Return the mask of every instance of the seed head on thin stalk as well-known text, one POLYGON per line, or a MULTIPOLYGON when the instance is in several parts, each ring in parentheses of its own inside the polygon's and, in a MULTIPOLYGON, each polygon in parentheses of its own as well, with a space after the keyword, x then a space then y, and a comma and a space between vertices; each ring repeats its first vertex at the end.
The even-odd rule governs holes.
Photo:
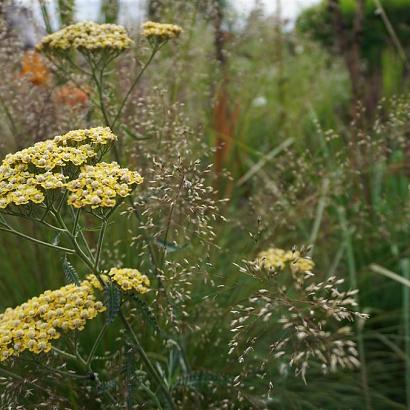
MULTIPOLYGON (((324 281, 318 281, 312 270, 314 265, 303 249, 288 251, 275 248, 260 253, 255 261, 246 262, 241 271, 255 278, 259 283, 259 289, 246 301, 238 306, 232 311, 233 319, 231 323, 232 338, 229 353, 237 355, 238 363, 245 363, 249 360, 259 362, 261 367, 276 365, 282 374, 293 369, 296 376, 301 376, 305 383, 309 367, 320 365, 323 373, 333 372, 340 368, 352 369, 359 366, 358 353, 349 328, 344 322, 350 322, 356 319, 364 319, 368 316, 356 311, 356 290, 341 290, 344 280, 332 275, 324 281)), ((240 374, 236 379, 237 386, 242 383, 240 374)))

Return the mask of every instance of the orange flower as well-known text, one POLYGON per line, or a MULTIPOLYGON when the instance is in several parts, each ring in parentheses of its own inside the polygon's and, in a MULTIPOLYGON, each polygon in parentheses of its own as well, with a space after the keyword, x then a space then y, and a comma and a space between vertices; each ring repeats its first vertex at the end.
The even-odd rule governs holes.
POLYGON ((61 86, 56 90, 55 101, 60 104, 68 105, 72 107, 79 105, 84 107, 88 102, 89 98, 88 94, 88 90, 84 89, 81 89, 70 83, 61 86))
POLYGON ((42 56, 37 52, 33 50, 26 50, 22 59, 22 65, 21 69, 20 76, 27 77, 35 85, 46 85, 49 80, 49 72, 46 66, 43 61, 42 56))

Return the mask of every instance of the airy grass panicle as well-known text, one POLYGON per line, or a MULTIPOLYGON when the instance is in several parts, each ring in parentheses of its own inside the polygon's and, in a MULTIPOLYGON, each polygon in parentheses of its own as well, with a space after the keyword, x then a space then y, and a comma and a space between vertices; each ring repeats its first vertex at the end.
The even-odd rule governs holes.
POLYGON ((245 273, 250 274, 261 282, 261 287, 249 300, 232 311, 234 318, 231 325, 234 335, 230 343, 230 353, 239 352, 239 362, 243 363, 261 343, 270 345, 270 353, 260 360, 267 363, 277 361, 284 374, 290 367, 305 380, 308 368, 315 363, 320 363, 323 372, 335 371, 339 368, 354 368, 360 365, 356 344, 352 339, 352 330, 342 322, 357 319, 367 319, 367 315, 356 311, 357 303, 355 297, 357 290, 340 290, 339 287, 344 283, 344 279, 339 279, 333 275, 323 281, 316 281, 313 271, 314 263, 306 254, 305 249, 288 251, 275 247, 259 253, 255 261, 247 263, 246 268, 240 269, 245 273), (266 326, 272 330, 267 332, 266 326))

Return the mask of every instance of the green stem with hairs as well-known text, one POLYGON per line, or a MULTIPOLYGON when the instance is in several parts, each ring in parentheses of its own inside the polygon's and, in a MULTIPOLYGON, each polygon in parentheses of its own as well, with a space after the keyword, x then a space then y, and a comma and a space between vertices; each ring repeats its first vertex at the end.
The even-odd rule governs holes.
POLYGON ((140 343, 138 338, 131 326, 125 317, 122 311, 120 309, 119 314, 121 319, 126 329, 132 338, 133 342, 139 353, 141 358, 145 365, 147 369, 157 382, 168 404, 171 409, 176 409, 175 405, 169 391, 165 385, 163 380, 157 370, 153 365, 151 361, 140 343))
POLYGON ((106 322, 101 329, 93 345, 88 357, 86 361, 87 366, 90 366, 93 359, 96 351, 108 326, 106 322))
POLYGON ((74 254, 75 250, 63 247, 47 242, 39 240, 16 230, 12 228, 6 228, 0 227, 0 231, 2 231, 7 232, 30 241, 36 244, 40 245, 61 251, 62 251, 69 254, 74 254))
POLYGON ((159 51, 160 47, 154 47, 150 57, 134 80, 125 96, 122 101, 112 123, 112 127, 111 127, 113 130, 117 122, 118 121, 127 101, 135 87, 138 83, 140 79, 152 61, 158 51, 159 51))

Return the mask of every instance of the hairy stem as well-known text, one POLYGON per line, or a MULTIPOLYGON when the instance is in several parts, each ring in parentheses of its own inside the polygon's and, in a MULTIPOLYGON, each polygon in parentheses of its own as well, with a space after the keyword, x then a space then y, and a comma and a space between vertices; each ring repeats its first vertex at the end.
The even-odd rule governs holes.
POLYGON ((119 314, 124 326, 132 338, 133 342, 139 353, 147 369, 151 375, 157 382, 168 404, 171 409, 176 409, 175 405, 168 389, 165 385, 163 380, 157 370, 154 366, 140 343, 138 338, 128 321, 121 310, 120 310, 119 314))

